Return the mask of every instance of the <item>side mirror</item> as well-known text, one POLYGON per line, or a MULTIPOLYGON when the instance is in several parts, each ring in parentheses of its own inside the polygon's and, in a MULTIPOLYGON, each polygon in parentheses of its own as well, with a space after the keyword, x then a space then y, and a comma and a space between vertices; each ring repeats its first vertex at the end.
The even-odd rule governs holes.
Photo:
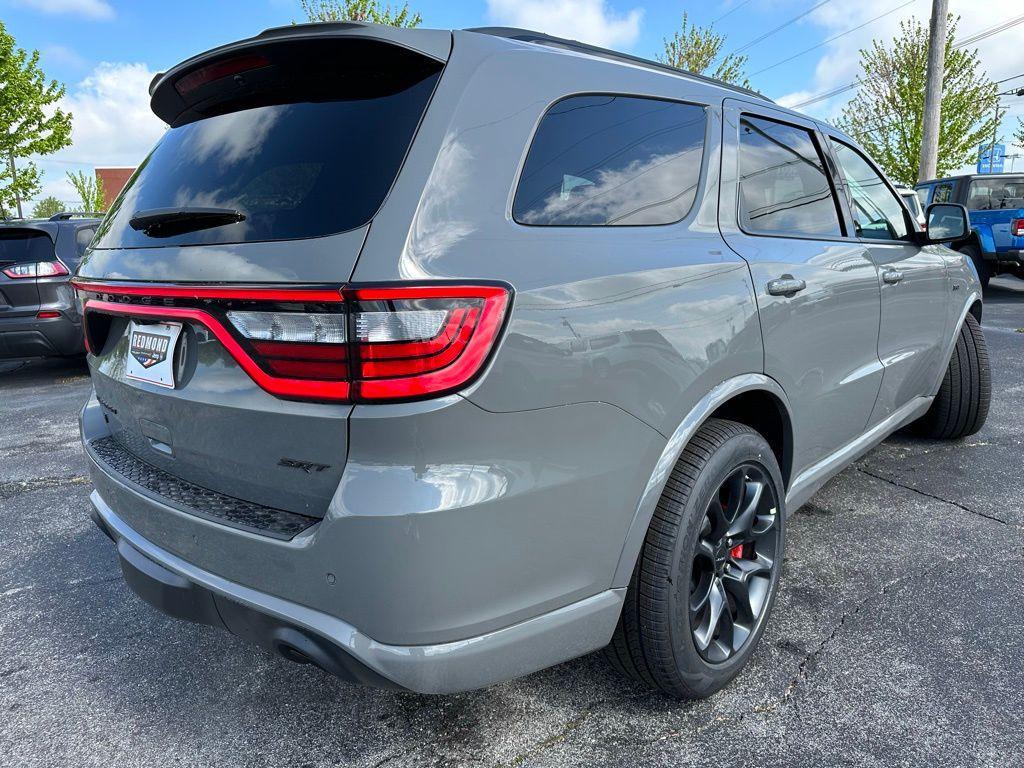
POLYGON ((959 240, 968 236, 971 228, 968 211, 964 206, 960 205, 944 203, 938 203, 928 206, 926 216, 926 237, 928 243, 943 243, 959 240))

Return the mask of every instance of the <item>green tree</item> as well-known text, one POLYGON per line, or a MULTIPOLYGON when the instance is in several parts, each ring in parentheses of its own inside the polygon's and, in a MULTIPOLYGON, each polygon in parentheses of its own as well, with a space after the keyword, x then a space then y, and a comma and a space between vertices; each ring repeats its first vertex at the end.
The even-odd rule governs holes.
POLYGON ((82 203, 82 212, 103 212, 105 209, 103 185, 101 180, 95 176, 81 171, 73 173, 68 172, 66 175, 69 182, 74 188, 82 203))
MULTIPOLYGON (((928 26, 917 19, 901 22, 900 33, 888 45, 876 40, 871 47, 860 51, 861 63, 857 94, 843 110, 837 125, 862 145, 893 179, 905 184, 916 184, 919 169, 928 48, 928 26)), ((996 117, 997 87, 982 70, 977 51, 953 47, 959 18, 951 17, 947 33, 937 172, 940 177, 976 160, 979 145, 991 141, 998 122, 996 117)))
POLYGON ((410 12, 407 2, 399 8, 392 9, 390 5, 384 5, 378 0, 300 0, 302 8, 310 22, 330 22, 363 21, 398 27, 414 28, 422 24, 422 16, 417 12, 410 12))
POLYGON ((64 205, 60 200, 53 196, 48 196, 38 201, 33 209, 32 218, 48 218, 64 210, 64 205))
POLYGON ((727 39, 725 36, 714 31, 712 27, 703 27, 689 23, 688 16, 684 11, 680 29, 669 39, 664 39, 664 52, 657 55, 657 60, 668 65, 697 74, 704 74, 731 83, 750 88, 749 82, 744 71, 747 60, 746 56, 732 54, 720 55, 727 39))
POLYGON ((18 215, 22 216, 22 200, 33 197, 40 188, 40 171, 31 160, 18 165, 18 160, 32 156, 51 154, 71 144, 71 115, 54 106, 64 95, 66 89, 55 80, 47 81, 38 64, 39 51, 28 52, 16 47, 14 39, 0 21, 0 206, 17 210, 18 215))

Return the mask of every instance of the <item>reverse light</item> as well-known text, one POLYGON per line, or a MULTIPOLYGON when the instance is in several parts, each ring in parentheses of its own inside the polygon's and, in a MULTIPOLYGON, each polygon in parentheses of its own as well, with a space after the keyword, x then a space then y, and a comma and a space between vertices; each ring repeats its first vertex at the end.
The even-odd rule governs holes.
POLYGON ((59 261, 50 261, 46 262, 22 263, 6 267, 2 271, 8 278, 15 279, 62 276, 70 274, 67 268, 59 261))
POLYGON ((1010 226, 1010 231, 1013 236, 1020 237, 1024 237, 1024 219, 1012 219, 1010 226))

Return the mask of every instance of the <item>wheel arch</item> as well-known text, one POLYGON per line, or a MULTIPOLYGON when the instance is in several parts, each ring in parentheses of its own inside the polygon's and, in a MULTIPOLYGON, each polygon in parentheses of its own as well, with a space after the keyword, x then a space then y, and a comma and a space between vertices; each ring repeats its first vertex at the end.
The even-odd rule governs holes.
POLYGON ((760 432, 772 448, 781 470, 787 490, 792 470, 793 440, 791 410, 787 396, 779 383, 764 374, 751 374, 737 376, 719 384, 706 394, 682 420, 669 438, 637 504, 613 577, 612 587, 627 587, 657 504, 671 471, 691 438, 709 418, 715 417, 738 421, 760 432))

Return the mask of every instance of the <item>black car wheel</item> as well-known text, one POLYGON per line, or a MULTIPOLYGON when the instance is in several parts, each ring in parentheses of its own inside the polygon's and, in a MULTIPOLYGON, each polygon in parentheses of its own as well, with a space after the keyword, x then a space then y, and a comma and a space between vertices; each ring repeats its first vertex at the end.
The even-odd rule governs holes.
POLYGON ((940 388, 926 414, 914 424, 915 430, 922 436, 934 439, 956 439, 971 435, 979 431, 986 421, 991 402, 991 374, 986 342, 978 320, 968 312, 962 325, 940 388))
POLYGON ((628 589, 623 612, 608 653, 615 667, 673 696, 688 698, 708 696, 727 684, 748 662, 759 640, 777 592, 784 545, 783 483, 775 456, 762 436, 750 428, 732 421, 711 419, 698 431, 677 462, 658 505, 628 589))

